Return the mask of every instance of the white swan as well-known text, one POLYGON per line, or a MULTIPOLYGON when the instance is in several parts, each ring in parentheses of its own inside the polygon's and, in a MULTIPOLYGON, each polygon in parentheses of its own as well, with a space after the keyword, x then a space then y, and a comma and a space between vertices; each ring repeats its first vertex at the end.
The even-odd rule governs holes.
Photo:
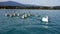
POLYGON ((12 14, 10 14, 10 17, 12 17, 12 14))
POLYGON ((38 17, 39 17, 39 14, 37 13, 33 16, 38 17))
POLYGON ((42 18, 43 23, 44 22, 48 22, 48 15, 46 13, 46 16, 42 18))
POLYGON ((9 14, 5 13, 5 17, 6 16, 9 14))
POLYGON ((20 13, 18 13, 17 16, 20 16, 20 13))
POLYGON ((28 16, 32 15, 30 14, 29 12, 28 16))
POLYGON ((23 14, 22 18, 24 19, 25 17, 23 14))
POLYGON ((26 18, 27 16, 27 15, 24 11, 24 16, 23 14, 22 18, 26 18))
POLYGON ((28 16, 32 16, 31 15, 29 11, 28 16))
POLYGON ((16 16, 15 12, 14 14, 13 12, 13 16, 16 16))
POLYGON ((5 12, 5 16, 10 16, 10 14, 6 13, 5 12))
POLYGON ((26 11, 25 13, 24 11, 24 16, 27 17, 26 11))
POLYGON ((25 14, 21 17, 24 18, 28 17, 27 16, 27 14, 25 14))

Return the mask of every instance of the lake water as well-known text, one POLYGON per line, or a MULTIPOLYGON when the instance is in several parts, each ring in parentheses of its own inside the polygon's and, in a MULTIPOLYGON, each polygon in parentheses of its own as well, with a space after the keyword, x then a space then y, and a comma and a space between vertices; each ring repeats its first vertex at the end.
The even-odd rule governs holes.
POLYGON ((32 10, 26 9, 14 9, 16 10, 12 9, 0 9, 0 34, 60 34, 60 10, 34 10, 30 9, 32 10), (14 10, 17 14, 19 11, 21 15, 22 14, 26 11, 28 14, 29 10, 32 15, 33 15, 37 13, 39 16, 40 17, 34 17, 36 16, 29 17, 25 19, 21 19, 21 16, 17 17, 19 16, 13 17, 8 17, 3 15, 7 12, 8 13, 13 13, 14 10), (46 13, 48 13, 49 19, 49 21, 47 25, 45 23, 41 21, 42 17, 44 17, 46 13), (46 27, 47 26, 47 29, 46 27))

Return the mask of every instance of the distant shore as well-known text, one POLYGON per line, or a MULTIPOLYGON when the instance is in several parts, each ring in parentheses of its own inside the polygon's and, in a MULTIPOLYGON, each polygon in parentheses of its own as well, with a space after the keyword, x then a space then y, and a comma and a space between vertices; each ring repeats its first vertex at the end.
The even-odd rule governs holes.
POLYGON ((38 6, 34 7, 34 6, 29 7, 25 7, 15 6, 0 6, 0 9, 36 9, 47 10, 60 10, 60 6, 51 7, 45 6, 38 6))

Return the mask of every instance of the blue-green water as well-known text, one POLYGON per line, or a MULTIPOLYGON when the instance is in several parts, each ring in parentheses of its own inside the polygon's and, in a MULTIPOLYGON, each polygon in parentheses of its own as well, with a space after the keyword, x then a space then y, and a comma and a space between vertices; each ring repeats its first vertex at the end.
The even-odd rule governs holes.
POLYGON ((33 15, 37 13, 38 13, 39 17, 35 18, 37 17, 29 17, 25 19, 21 19, 21 16, 17 17, 18 16, 14 17, 7 17, 3 15, 7 12, 8 13, 13 13, 14 10, 13 9, 9 10, 11 9, 0 9, 0 34, 60 34, 60 10, 34 10, 30 9, 32 10, 25 9, 27 10, 22 9, 18 10, 18 9, 15 10, 17 14, 19 11, 21 15, 22 14, 26 11, 28 14, 29 10, 32 15, 33 15), (45 24, 43 24, 45 23, 41 21, 41 19, 44 15, 45 17, 45 13, 48 13, 49 19, 49 21, 47 25, 45 24), (45 28, 45 26, 48 26, 48 28, 45 28))

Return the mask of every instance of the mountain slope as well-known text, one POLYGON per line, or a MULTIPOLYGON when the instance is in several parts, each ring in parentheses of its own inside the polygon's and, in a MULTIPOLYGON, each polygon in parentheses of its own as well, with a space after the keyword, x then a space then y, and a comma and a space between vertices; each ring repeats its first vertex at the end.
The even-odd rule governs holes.
POLYGON ((24 4, 19 3, 11 1, 6 1, 8 2, 0 2, 0 6, 15 6, 26 7, 36 6, 36 5, 24 4))
POLYGON ((23 4, 11 1, 7 1, 9 2, 0 2, 0 6, 19 6, 24 7, 24 5, 23 4))

